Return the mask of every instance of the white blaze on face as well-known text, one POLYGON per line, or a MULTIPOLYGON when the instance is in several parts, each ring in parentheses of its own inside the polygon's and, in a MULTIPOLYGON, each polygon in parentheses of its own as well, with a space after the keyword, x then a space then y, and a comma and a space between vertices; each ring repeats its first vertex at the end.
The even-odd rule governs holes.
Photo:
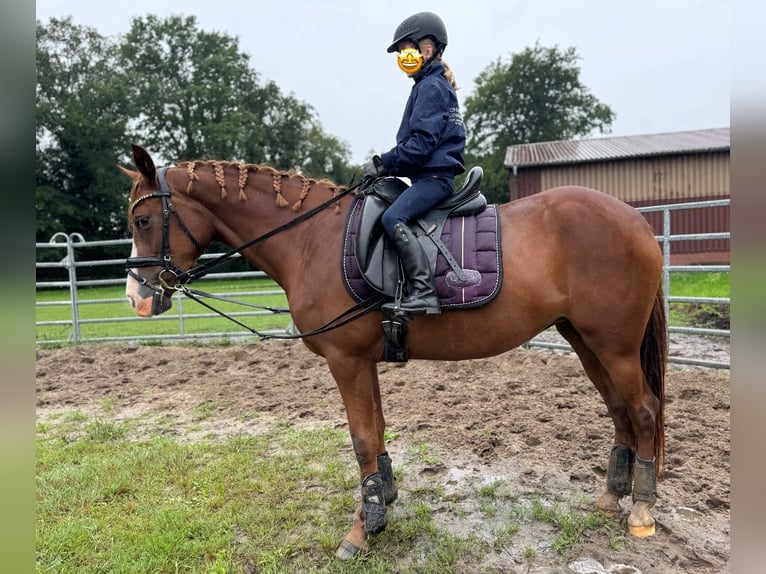
MULTIPOLYGON (((126 297, 137 314, 143 317, 148 317, 152 315, 152 297, 145 298, 140 295, 139 290, 140 284, 132 275, 128 274, 126 284, 126 297)), ((134 242, 132 242, 131 257, 137 257, 137 250, 134 242)))

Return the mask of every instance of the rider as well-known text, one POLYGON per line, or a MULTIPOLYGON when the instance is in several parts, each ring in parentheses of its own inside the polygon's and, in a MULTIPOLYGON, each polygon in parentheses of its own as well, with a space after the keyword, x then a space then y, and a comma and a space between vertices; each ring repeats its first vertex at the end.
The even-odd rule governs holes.
MULTIPOLYGON (((412 220, 425 213, 449 196, 454 190, 454 176, 464 172, 463 152, 466 136, 456 94, 457 87, 451 69, 440 59, 447 44, 447 31, 439 15, 429 12, 419 12, 404 20, 396 29, 388 52, 398 52, 398 65, 415 82, 408 100, 396 138, 397 144, 390 150, 367 161, 363 167, 365 174, 371 176, 389 175, 409 177, 412 185, 397 198, 382 216, 383 226, 399 252, 409 284, 408 294, 401 300, 400 310, 415 314, 439 314, 440 307, 427 257, 409 226, 412 220)), ((395 302, 383 306, 383 310, 395 310, 395 302)))

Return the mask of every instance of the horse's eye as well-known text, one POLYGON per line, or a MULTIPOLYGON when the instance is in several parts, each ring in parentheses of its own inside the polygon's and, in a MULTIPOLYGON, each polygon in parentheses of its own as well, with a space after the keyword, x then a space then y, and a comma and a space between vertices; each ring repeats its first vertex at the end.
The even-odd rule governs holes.
POLYGON ((150 219, 148 216, 139 216, 141 217, 137 217, 134 221, 134 226, 138 229, 143 229, 147 227, 149 225, 150 219))

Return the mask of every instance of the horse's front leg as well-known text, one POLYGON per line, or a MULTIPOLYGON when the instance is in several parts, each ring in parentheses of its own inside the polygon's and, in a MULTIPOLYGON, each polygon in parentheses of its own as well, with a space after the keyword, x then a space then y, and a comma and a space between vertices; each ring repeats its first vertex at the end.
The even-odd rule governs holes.
MULTIPOLYGON (((345 357, 341 359, 328 358, 328 365, 337 384, 344 403, 353 447, 360 470, 362 490, 362 508, 357 522, 344 538, 335 555, 344 560, 354 557, 366 549, 366 542, 368 534, 376 534, 383 531, 387 525, 386 512, 386 498, 390 498, 390 487, 386 493, 384 478, 388 478, 385 467, 386 463, 385 446, 383 435, 385 426, 378 383, 377 367, 375 361, 367 358, 345 357), (382 474, 378 467, 379 460, 384 468, 382 474)), ((390 473, 390 458, 388 470, 390 473)))
POLYGON ((393 472, 392 461, 385 447, 385 431, 386 425, 383 413, 381 396, 378 378, 377 367, 374 372, 373 389, 373 396, 376 403, 381 407, 377 409, 377 424, 379 444, 378 449, 378 453, 376 459, 378 472, 380 473, 383 483, 383 490, 385 503, 387 506, 393 503, 398 497, 398 492, 393 472))

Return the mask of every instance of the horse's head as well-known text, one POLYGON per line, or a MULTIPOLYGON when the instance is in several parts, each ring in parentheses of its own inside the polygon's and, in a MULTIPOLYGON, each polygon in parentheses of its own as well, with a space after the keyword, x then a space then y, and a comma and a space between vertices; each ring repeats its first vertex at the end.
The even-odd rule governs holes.
POLYGON ((191 269, 211 237, 200 217, 193 209, 182 205, 185 201, 184 194, 173 194, 166 175, 167 168, 157 170, 152 159, 143 148, 133 145, 134 161, 138 171, 119 168, 133 180, 128 209, 128 221, 133 240, 131 255, 127 261, 128 275, 126 289, 127 298, 138 315, 146 317, 160 314, 171 308, 171 295, 188 280, 187 270, 191 269))

